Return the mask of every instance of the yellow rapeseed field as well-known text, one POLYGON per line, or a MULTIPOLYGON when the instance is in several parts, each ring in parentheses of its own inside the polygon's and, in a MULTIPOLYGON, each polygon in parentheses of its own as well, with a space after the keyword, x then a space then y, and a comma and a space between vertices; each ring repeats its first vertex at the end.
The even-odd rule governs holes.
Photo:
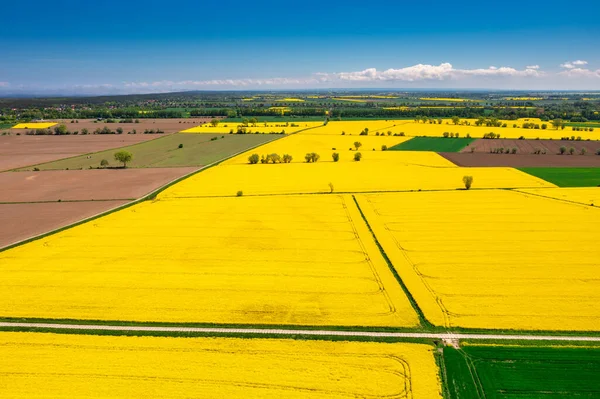
POLYGON ((594 187, 577 188, 563 188, 529 189, 522 189, 518 191, 523 192, 570 202, 575 202, 587 205, 600 206, 600 188, 594 187))
POLYGON ((305 102, 305 100, 304 99, 296 98, 284 98, 282 99, 276 100, 276 102, 305 102))
POLYGON ((472 138, 482 138, 484 134, 492 132, 500 134, 501 138, 509 138, 516 139, 522 136, 529 139, 559 139, 565 136, 581 136, 583 140, 600 140, 600 129, 596 129, 592 132, 574 131, 569 127, 563 129, 554 129, 550 122, 544 122, 530 118, 529 120, 503 121, 508 127, 497 127, 475 126, 475 119, 462 119, 461 123, 467 121, 470 125, 462 124, 454 125, 451 120, 443 119, 442 124, 425 123, 412 120, 380 120, 358 121, 331 121, 326 125, 305 132, 311 134, 340 135, 344 132, 353 136, 359 135, 364 128, 369 128, 369 135, 373 135, 377 132, 405 133, 406 136, 423 136, 442 137, 444 132, 459 133, 461 137, 466 137, 468 133, 472 138), (521 127, 526 121, 539 124, 546 123, 548 129, 525 129, 521 127), (516 123, 517 127, 513 127, 516 123))
MULTIPOLYGON (((300 122, 293 121, 291 122, 261 122, 254 124, 249 124, 246 128, 248 133, 252 133, 256 132, 263 133, 277 133, 284 132, 288 134, 300 131, 308 128, 321 126, 324 122, 317 122, 313 121, 305 122, 304 121, 300 122)), ((239 122, 221 122, 218 126, 214 127, 209 123, 198 126, 181 131, 181 133, 224 133, 237 132, 238 127, 244 126, 239 122)))
POLYGON ((219 323, 313 325, 416 326, 418 318, 377 248, 369 231, 351 197, 344 195, 256 197, 158 200, 143 203, 10 250, 0 253, 0 316, 19 317, 219 323))
POLYGON ((600 250, 597 240, 600 221, 600 209, 512 191, 490 190, 472 191, 356 195, 357 199, 376 236, 428 320, 437 325, 497 329, 564 330, 599 330, 600 308, 596 305, 600 299, 600 282, 597 268, 600 250))
MULTIPOLYGON (((409 137, 389 136, 362 136, 358 137, 346 135, 342 136, 300 134, 295 134, 272 142, 235 157, 223 163, 226 164, 247 164, 249 155, 255 153, 261 155, 276 153, 280 155, 289 154, 293 157, 292 162, 304 162, 306 153, 316 152, 322 157, 320 161, 332 161, 332 152, 340 153, 340 162, 352 162, 355 151, 355 141, 360 143, 359 151, 362 152, 368 151, 372 156, 373 149, 378 152, 379 159, 390 159, 389 154, 381 154, 382 146, 391 147, 410 139, 409 137)), ((429 159, 439 158, 437 165, 454 166, 449 162, 442 157, 436 156, 429 159)), ((369 159, 373 159, 370 155, 369 159)))
POLYGON ((264 151, 262 147, 239 156, 231 160, 189 178, 163 192, 160 196, 164 198, 173 197, 191 197, 234 196, 239 189, 247 195, 318 193, 330 193, 329 183, 332 183, 336 192, 351 192, 441 190, 455 190, 464 187, 462 179, 467 174, 474 177, 473 188, 536 188, 557 186, 513 168, 487 168, 483 167, 461 168, 456 166, 437 154, 430 152, 386 151, 360 150, 363 156, 360 162, 353 161, 353 151, 340 152, 340 162, 332 162, 331 150, 319 153, 322 159, 315 163, 304 163, 304 154, 299 153, 291 164, 263 164, 249 165, 247 159, 249 154, 253 152, 260 154, 276 151, 280 154, 287 152, 294 154, 293 147, 286 151, 285 138, 264 147, 272 151, 264 151))
POLYGON ((419 98, 419 100, 424 101, 431 101, 450 102, 470 102, 474 100, 455 98, 450 98, 434 97, 430 97, 428 98, 419 98))
POLYGON ((55 122, 28 122, 26 123, 20 123, 12 127, 12 129, 46 129, 53 126, 57 125, 57 123, 55 122))
POLYGON ((441 387, 434 358, 432 346, 420 344, 310 341, 214 338, 121 337, 0 332, 0 391, 3 397, 19 399, 46 398, 183 398, 346 398, 351 397, 374 398, 441 399, 441 387))

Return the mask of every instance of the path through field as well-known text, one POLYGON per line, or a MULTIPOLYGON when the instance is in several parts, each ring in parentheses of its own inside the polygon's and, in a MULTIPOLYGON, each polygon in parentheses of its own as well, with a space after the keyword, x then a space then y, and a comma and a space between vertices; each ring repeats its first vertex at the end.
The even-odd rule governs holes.
POLYGON ((365 337, 386 338, 414 338, 456 340, 464 339, 475 340, 513 340, 536 341, 560 341, 583 342, 600 342, 600 336, 576 336, 554 335, 488 334, 455 333, 449 332, 428 333, 412 332, 393 332, 359 331, 319 330, 284 329, 236 328, 209 328, 199 327, 135 326, 107 325, 79 324, 37 323, 11 322, 0 322, 0 329, 6 328, 15 329, 71 330, 88 331, 108 331, 141 332, 184 333, 213 334, 232 334, 239 335, 250 334, 288 336, 313 336, 365 337))

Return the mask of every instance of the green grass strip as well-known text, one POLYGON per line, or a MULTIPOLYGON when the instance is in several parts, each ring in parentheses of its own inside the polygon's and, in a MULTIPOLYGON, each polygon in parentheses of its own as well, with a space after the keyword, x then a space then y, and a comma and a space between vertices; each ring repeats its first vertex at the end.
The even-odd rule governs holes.
MULTIPOLYGON (((519 170, 552 183, 560 187, 600 187, 600 168, 582 168, 552 167, 543 168, 539 167, 529 167, 527 168, 519 168, 519 170)), ((563 155, 567 157, 571 155, 563 155)))
POLYGON ((422 151, 445 152, 458 152, 472 143, 476 139, 472 138, 455 138, 433 137, 414 137, 414 138, 389 148, 389 150, 398 151, 422 151))

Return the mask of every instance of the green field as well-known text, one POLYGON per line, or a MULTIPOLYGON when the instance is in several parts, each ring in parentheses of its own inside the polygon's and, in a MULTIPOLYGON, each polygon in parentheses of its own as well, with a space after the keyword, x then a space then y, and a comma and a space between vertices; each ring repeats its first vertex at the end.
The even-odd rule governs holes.
MULTIPOLYGON (((273 140, 283 136, 263 134, 232 135, 190 134, 177 133, 122 148, 133 154, 133 161, 127 166, 136 168, 155 167, 203 166, 253 147, 273 140), (181 143, 184 148, 178 148, 181 143), (216 140, 210 141, 215 136, 216 140)), ((114 154, 118 148, 51 162, 35 166, 41 170, 88 169, 98 167, 103 159, 109 160, 110 167, 120 166, 114 159, 114 154)), ((19 170, 32 170, 34 166, 30 166, 19 170)))
POLYGON ((446 152, 458 152, 475 140, 472 138, 455 138, 433 137, 416 137, 392 147, 388 150, 403 151, 423 151, 446 152))
POLYGON ((584 127, 590 128, 588 127, 596 128, 600 128, 600 122, 568 122, 564 124, 566 125, 564 126, 577 127, 584 127))
POLYGON ((452 347, 445 347, 443 355, 449 399, 495 399, 508 398, 531 399, 566 398, 600 398, 600 348, 544 347, 482 346, 464 346, 458 350, 452 347))
POLYGON ((600 186, 600 168, 579 168, 557 167, 544 168, 538 167, 531 167, 527 168, 518 168, 522 171, 552 183, 560 187, 595 187, 600 186))

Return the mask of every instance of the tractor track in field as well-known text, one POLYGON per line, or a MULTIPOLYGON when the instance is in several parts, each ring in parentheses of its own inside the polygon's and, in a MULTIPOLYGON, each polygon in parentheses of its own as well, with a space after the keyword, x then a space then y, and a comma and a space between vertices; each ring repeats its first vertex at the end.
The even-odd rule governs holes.
POLYGON ((84 324, 39 323, 27 322, 0 322, 0 329, 20 330, 67 331, 71 332, 78 331, 84 332, 102 331, 106 332, 171 333, 191 333, 196 334, 237 335, 294 336, 316 337, 385 338, 432 339, 451 341, 464 340, 541 341, 582 342, 600 342, 600 336, 539 335, 523 334, 488 334, 466 333, 436 332, 389 332, 367 331, 317 330, 289 329, 258 328, 196 327, 158 326, 134 326, 118 325, 84 324))

